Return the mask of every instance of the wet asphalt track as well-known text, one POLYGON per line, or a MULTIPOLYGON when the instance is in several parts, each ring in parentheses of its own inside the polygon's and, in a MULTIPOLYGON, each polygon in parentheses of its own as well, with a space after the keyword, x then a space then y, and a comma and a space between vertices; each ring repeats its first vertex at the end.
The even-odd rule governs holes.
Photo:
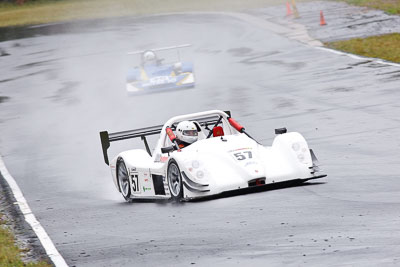
MULTIPOLYGON (((212 15, 181 15, 156 17, 138 20, 131 19, 115 20, 83 30, 87 25, 75 26, 63 33, 6 41, 0 44, 10 55, 0 58, 0 119, 0 149, 8 168, 19 184, 32 209, 70 266, 300 266, 395 266, 400 264, 400 187, 399 178, 400 140, 399 67, 376 64, 368 60, 362 61, 316 49, 285 38, 228 16, 212 15), (252 135, 265 144, 271 144, 274 128, 285 126, 290 130, 302 132, 330 177, 303 186, 208 201, 182 204, 142 202, 130 204, 124 203, 114 187, 107 167, 103 161, 98 133, 102 130, 116 131, 161 124, 171 116, 210 109, 230 110, 252 135), (197 84, 195 89, 127 98, 124 88, 125 73, 131 59, 126 56, 127 51, 192 42, 186 58, 194 60, 197 84)), ((128 141, 112 147, 110 153, 143 144, 138 141, 128 141)))

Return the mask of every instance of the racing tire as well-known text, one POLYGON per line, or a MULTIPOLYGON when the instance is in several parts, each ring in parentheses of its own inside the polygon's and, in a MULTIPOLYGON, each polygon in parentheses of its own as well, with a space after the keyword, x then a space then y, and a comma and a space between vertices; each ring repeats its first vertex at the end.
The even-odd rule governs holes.
POLYGON ((168 165, 167 173, 167 177, 168 185, 170 191, 171 199, 175 201, 179 201, 182 199, 183 195, 183 185, 181 173, 179 167, 177 163, 174 159, 171 159, 168 165))
POLYGON ((121 157, 117 162, 117 170, 116 172, 119 189, 122 195, 126 201, 130 202, 131 200, 130 195, 131 197, 131 187, 129 179, 129 175, 125 164, 123 159, 121 157))

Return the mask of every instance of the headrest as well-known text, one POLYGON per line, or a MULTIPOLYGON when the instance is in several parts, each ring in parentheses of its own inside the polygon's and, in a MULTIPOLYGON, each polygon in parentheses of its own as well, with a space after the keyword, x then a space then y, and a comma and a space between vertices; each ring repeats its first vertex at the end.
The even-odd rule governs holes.
POLYGON ((224 132, 222 127, 221 126, 217 126, 213 128, 213 137, 224 136, 224 132))

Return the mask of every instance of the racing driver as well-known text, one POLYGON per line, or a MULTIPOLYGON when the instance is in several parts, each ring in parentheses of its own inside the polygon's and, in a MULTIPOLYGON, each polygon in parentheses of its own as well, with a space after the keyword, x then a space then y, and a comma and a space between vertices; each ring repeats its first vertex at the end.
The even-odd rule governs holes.
POLYGON ((157 57, 155 53, 154 52, 149 50, 149 51, 144 52, 142 56, 142 65, 159 65, 160 61, 157 57))
POLYGON ((176 132, 176 140, 179 146, 179 148, 183 148, 190 145, 198 140, 198 133, 197 128, 194 122, 190 121, 182 121, 177 125, 176 132))

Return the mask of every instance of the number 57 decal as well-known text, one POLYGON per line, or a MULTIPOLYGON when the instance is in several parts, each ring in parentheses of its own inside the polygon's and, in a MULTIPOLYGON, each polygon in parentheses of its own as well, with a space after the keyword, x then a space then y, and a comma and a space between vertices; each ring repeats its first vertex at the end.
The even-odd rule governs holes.
POLYGON ((248 159, 252 158, 252 152, 250 151, 241 151, 243 152, 238 152, 233 154, 237 160, 245 160, 246 158, 250 158, 248 159))

